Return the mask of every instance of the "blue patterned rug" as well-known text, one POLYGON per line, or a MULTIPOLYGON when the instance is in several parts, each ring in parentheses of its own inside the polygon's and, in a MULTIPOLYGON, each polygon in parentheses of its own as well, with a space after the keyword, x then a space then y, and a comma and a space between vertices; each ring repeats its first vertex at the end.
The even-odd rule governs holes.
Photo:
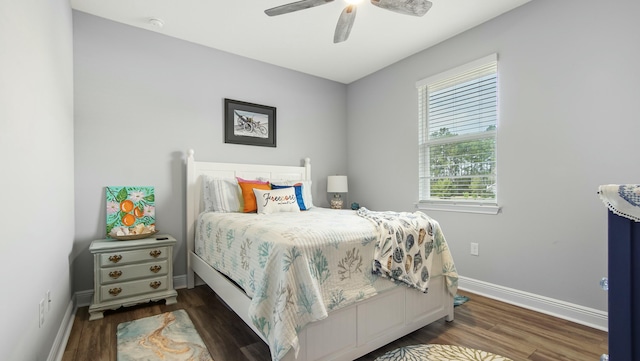
POLYGON ((117 361, 131 361, 136 360, 153 361, 157 360, 170 361, 194 360, 201 361, 213 361, 206 347, 185 310, 179 310, 119 324, 117 328, 117 361))
POLYGON ((469 301, 469 297, 455 294, 457 295, 454 296, 454 307, 457 306, 461 305, 468 301, 469 301))
POLYGON ((401 347, 386 353, 382 356, 378 357, 375 361, 513 361, 510 359, 484 351, 451 345, 429 344, 427 345, 417 345, 401 347))

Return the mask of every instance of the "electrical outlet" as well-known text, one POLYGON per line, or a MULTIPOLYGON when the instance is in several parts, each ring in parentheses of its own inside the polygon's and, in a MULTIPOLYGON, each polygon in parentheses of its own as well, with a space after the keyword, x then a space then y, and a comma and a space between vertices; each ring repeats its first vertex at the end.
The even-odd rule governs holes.
POLYGON ((42 328, 44 324, 45 318, 45 300, 44 298, 40 300, 39 305, 39 328, 42 328))
POLYGON ((471 243, 470 246, 470 254, 474 256, 479 256, 479 244, 477 243, 471 243))

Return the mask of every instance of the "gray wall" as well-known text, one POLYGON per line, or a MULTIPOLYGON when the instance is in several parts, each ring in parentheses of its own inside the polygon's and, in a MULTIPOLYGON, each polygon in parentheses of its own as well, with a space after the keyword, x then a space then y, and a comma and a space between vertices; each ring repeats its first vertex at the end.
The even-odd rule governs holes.
POLYGON ((75 206, 76 220, 74 254, 75 291, 92 290, 92 259, 88 250, 91 241, 105 236, 104 186, 114 185, 147 185, 155 187, 157 228, 178 238, 179 242, 174 262, 176 276, 186 274, 185 231, 185 154, 187 149, 194 148, 196 160, 227 162, 290 165, 301 165, 305 157, 311 157, 314 189, 314 203, 327 206, 326 175, 346 172, 346 85, 288 70, 79 12, 74 12, 75 138, 75 206), (228 98, 277 107, 277 148, 225 144, 223 133, 223 98, 228 98))
POLYGON ((0 185, 2 204, 0 208, 0 227, 2 231, 0 273, 0 308, 4 310, 0 331, 0 348, 3 360, 46 360, 53 345, 65 314, 69 309, 72 291, 69 258, 73 243, 74 222, 73 207, 73 120, 72 19, 70 6, 66 0, 37 1, 33 0, 0 1, 0 185), (44 299, 47 291, 51 293, 51 309, 46 311, 44 326, 39 328, 39 300, 44 299))
POLYGON ((639 2, 621 0, 602 4, 594 0, 537 0, 349 85, 348 90, 348 158, 351 198, 373 209, 414 210, 418 192, 417 101, 415 81, 495 52, 499 53, 500 113, 498 132, 498 192, 502 213, 496 216, 434 211, 426 212, 440 222, 462 276, 606 311, 606 294, 597 285, 599 279, 607 274, 606 209, 595 193, 599 184, 640 182, 638 163, 640 124, 637 113, 637 98, 640 93, 640 48, 637 43, 640 26, 636 16, 640 11, 639 2), (469 256, 469 242, 479 242, 480 257, 469 256))

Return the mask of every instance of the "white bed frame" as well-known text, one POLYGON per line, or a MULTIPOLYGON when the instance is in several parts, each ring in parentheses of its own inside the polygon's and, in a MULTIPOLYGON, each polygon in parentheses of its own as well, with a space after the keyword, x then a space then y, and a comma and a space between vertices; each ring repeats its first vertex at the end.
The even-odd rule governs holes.
MULTIPOLYGON (((309 324, 299 334, 300 351, 296 359, 292 351, 287 354, 283 360, 315 361, 320 360, 353 360, 444 317, 448 321, 453 321, 453 296, 447 291, 443 276, 435 275, 430 282, 429 292, 425 294, 407 287, 397 287, 363 301, 330 313, 326 319, 309 324)), ((203 208, 201 176, 206 175, 221 177, 241 177, 247 179, 265 178, 284 180, 311 180, 310 159, 306 158, 303 167, 201 162, 195 162, 193 150, 189 150, 187 160, 187 180, 186 184, 187 202, 186 222, 187 232, 187 284, 189 289, 195 286, 195 273, 259 336, 265 340, 253 325, 248 314, 250 299, 240 288, 219 273, 194 253, 195 230, 197 218, 203 208)), ((432 269, 438 270, 442 268, 440 259, 435 257, 432 269)))

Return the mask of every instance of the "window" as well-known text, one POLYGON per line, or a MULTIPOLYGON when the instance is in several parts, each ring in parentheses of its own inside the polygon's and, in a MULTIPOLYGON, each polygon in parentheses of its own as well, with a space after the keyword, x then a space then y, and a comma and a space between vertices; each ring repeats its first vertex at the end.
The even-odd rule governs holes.
POLYGON ((489 56, 422 80, 417 83, 419 102, 419 208, 461 211, 484 213, 497 213, 496 162, 496 141, 498 110, 497 103, 498 78, 497 74, 497 54, 489 56))

